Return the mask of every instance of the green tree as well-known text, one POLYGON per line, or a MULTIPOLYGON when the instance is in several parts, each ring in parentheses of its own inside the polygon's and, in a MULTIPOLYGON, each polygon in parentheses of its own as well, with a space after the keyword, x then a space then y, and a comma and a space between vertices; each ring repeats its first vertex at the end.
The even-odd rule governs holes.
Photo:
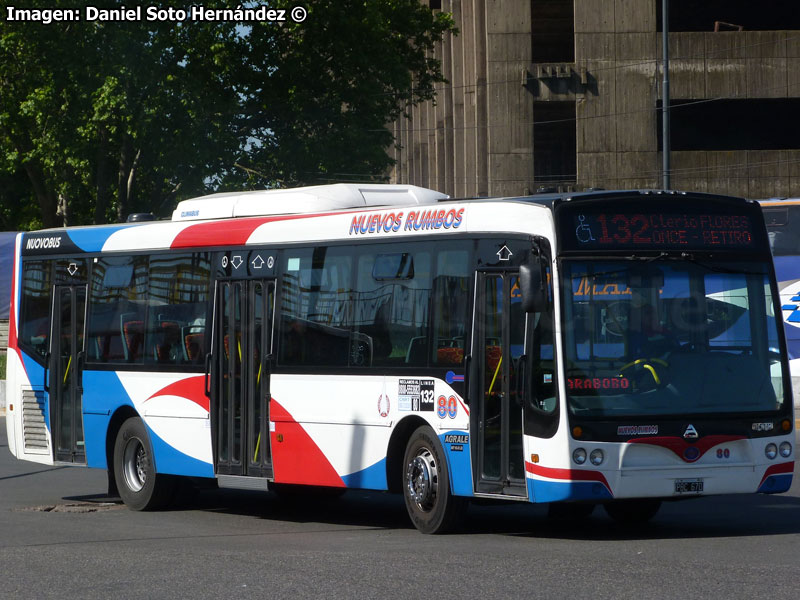
MULTIPOLYGON (((301 23, 287 23, 279 27, 261 24, 253 28, 247 40, 250 57, 267 56, 272 58, 247 73, 246 109, 253 139, 257 140, 246 157, 251 167, 252 183, 271 185, 310 184, 334 181, 382 179, 392 161, 386 151, 394 141, 388 126, 411 105, 434 97, 434 84, 444 81, 439 61, 433 58, 434 45, 446 34, 455 31, 452 19, 445 13, 434 13, 418 0, 316 0, 308 3, 308 17, 301 23)), ((275 4, 290 10, 294 2, 284 0, 275 4)))
MULTIPOLYGON (((34 198, 39 208, 40 224, 46 227, 124 219, 128 212, 139 210, 169 212, 178 194, 192 195, 205 193, 216 176, 237 158, 243 136, 240 99, 229 75, 232 65, 231 50, 240 46, 234 23, 185 22, 181 23, 122 23, 81 21, 44 24, 32 22, 0 23, 0 182, 25 172, 29 186, 28 198, 34 198)), ((28 8, 76 8, 76 2, 29 2, 28 8)), ((91 2, 92 7, 119 8, 120 2, 91 2)))
MULTIPOLYGON (((391 163, 386 151, 393 141, 387 126, 411 104, 433 97, 433 85, 443 80, 438 62, 431 57, 434 43, 453 28, 447 15, 435 14, 416 0, 313 0, 303 22, 237 24, 232 21, 137 22, 62 22, 49 24, 0 21, 0 219, 8 228, 47 227, 123 220, 129 212, 148 211, 167 216, 179 199, 218 190, 364 178, 379 180, 391 163), (11 206, 15 197, 21 200, 17 209, 11 206)), ((30 0, 25 8, 120 8, 122 1, 30 0)), ((231 8, 228 2, 207 0, 205 8, 231 8)), ((290 8, 293 4, 282 0, 269 5, 290 8)))

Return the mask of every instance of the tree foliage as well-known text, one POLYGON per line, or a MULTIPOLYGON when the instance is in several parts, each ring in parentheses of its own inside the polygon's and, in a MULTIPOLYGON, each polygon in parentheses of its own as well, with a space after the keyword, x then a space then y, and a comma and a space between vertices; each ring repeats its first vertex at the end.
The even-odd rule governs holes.
MULTIPOLYGON (((411 104, 433 97, 435 82, 443 81, 438 61, 431 58, 434 44, 452 29, 452 20, 412 0, 317 0, 309 3, 305 21, 276 23, 187 20, 180 22, 0 22, 0 226, 11 228, 47 227, 123 220, 129 212, 148 211, 167 216, 179 199, 213 191, 347 180, 380 179, 392 161, 386 151, 393 141, 387 126, 411 104)), ((62 0, 31 0, 25 8, 51 9, 84 7, 119 8, 125 4, 111 0, 80 3, 62 0)), ((231 8, 229 2, 204 1, 205 8, 231 8)), ((294 3, 279 1, 269 5, 290 9, 294 3)))

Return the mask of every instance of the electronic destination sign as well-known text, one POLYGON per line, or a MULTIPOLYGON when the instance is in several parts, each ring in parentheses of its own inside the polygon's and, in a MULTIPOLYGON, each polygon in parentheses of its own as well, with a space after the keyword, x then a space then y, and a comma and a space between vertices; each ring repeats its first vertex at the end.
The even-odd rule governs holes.
POLYGON ((562 204, 557 210, 560 229, 562 250, 591 252, 607 250, 616 251, 654 250, 659 251, 751 251, 762 250, 765 244, 763 218, 757 208, 739 201, 731 204, 702 201, 693 206, 683 198, 680 202, 658 199, 642 198, 638 202, 609 200, 601 201, 578 201, 562 204))

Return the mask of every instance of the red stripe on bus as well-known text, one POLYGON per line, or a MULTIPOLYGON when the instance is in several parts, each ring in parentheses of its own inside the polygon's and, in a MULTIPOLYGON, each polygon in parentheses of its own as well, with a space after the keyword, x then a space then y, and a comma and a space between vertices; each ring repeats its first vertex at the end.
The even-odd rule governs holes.
POLYGON ((209 399, 205 394, 205 377, 201 375, 182 379, 166 386, 149 397, 145 401, 161 396, 175 396, 187 399, 197 404, 207 412, 209 411, 209 399))
POLYGON ((270 419, 275 425, 275 430, 270 433, 274 472, 275 483, 301 484, 334 487, 346 487, 342 479, 321 450, 301 425, 294 420, 288 411, 273 398, 270 404, 270 419))
POLYGON ((596 471, 572 469, 564 469, 544 467, 526 461, 526 471, 532 474, 551 479, 573 481, 595 481, 601 483, 607 487, 610 493, 610 487, 603 473, 596 471))
POLYGON ((780 474, 793 473, 794 469, 794 460, 789 462, 772 465, 766 469, 765 473, 761 480, 758 487, 760 488, 769 476, 780 474))
POLYGON ((340 213, 316 213, 314 214, 299 214, 246 218, 232 218, 190 225, 176 236, 172 243, 170 248, 184 248, 202 246, 229 246, 244 245, 256 229, 260 226, 267 223, 327 216, 340 213))

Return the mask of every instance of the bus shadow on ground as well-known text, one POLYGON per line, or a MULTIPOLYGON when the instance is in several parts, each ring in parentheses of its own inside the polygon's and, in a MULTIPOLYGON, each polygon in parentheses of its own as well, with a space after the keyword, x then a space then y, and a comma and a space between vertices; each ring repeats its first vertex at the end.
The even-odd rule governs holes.
POLYGON ((386 529, 409 529, 413 527, 408 518, 402 495, 395 494, 355 491, 348 491, 338 495, 322 493, 284 493, 230 490, 204 490, 197 494, 179 498, 173 510, 198 510, 226 514, 245 516, 274 521, 284 521, 298 523, 315 523, 386 529))
MULTIPOLYGON (((554 518, 548 517, 548 505, 522 503, 472 503, 468 509, 462 525, 454 535, 501 535, 548 539, 585 540, 645 540, 780 535, 800 533, 800 498, 792 496, 741 495, 736 496, 707 497, 678 501, 665 501, 657 515, 648 523, 625 526, 611 519, 599 505, 589 517, 578 519, 554 518)), ((313 523, 366 528, 412 530, 402 495, 354 490, 336 496, 321 494, 285 494, 232 490, 205 490, 198 493, 185 493, 171 510, 194 510, 297 523, 313 523)))
MULTIPOLYGON (((591 516, 577 520, 555 519, 548 518, 546 509, 527 523, 535 525, 531 530, 514 532, 513 524, 509 523, 504 528, 505 519, 498 517, 496 526, 484 530, 480 522, 473 533, 492 531, 533 538, 606 541, 611 540, 644 540, 743 537, 794 534, 800 533, 800 498, 784 496, 753 496, 708 497, 677 501, 665 501, 656 516, 650 522, 635 524, 621 524, 611 519, 601 506, 596 507, 591 516)), ((487 514, 486 523, 491 518, 487 514)))

